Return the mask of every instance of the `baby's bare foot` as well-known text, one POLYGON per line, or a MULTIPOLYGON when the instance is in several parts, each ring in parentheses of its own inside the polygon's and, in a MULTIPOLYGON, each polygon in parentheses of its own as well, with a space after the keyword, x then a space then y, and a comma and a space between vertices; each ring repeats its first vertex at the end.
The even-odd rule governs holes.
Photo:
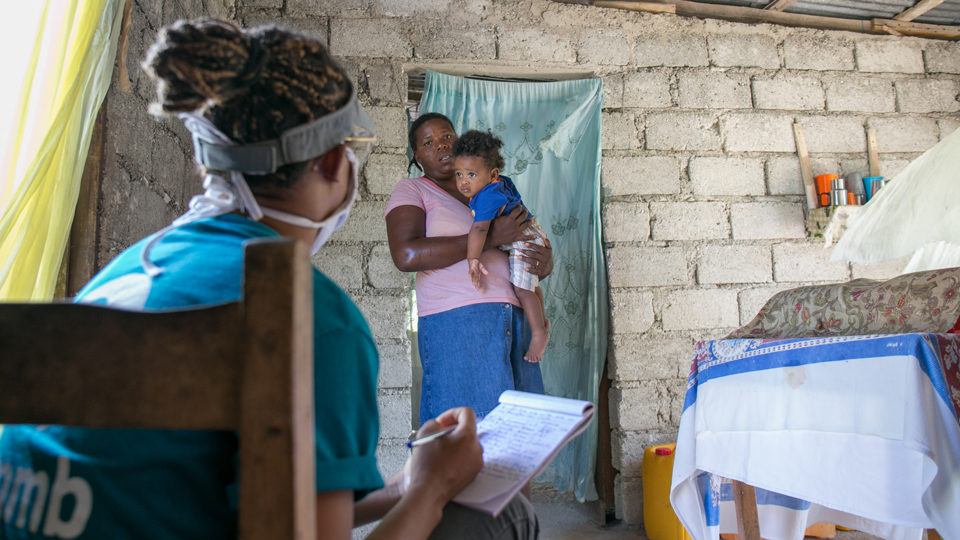
POLYGON ((533 363, 537 363, 542 360, 548 341, 549 335, 545 327, 541 332, 532 332, 530 344, 524 358, 527 361, 533 363))

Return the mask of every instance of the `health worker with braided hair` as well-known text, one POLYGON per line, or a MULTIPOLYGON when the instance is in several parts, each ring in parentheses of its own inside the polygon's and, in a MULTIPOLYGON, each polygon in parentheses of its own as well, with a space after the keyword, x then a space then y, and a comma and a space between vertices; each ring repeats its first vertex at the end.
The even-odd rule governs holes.
MULTIPOLYGON (((242 298, 244 244, 257 238, 287 236, 309 243, 314 254, 346 220, 357 194, 360 154, 375 141, 372 125, 358 103, 353 84, 318 39, 269 26, 244 30, 225 22, 209 19, 174 23, 161 31, 143 66, 158 85, 154 114, 179 116, 192 135, 196 159, 204 172, 204 193, 193 198, 185 215, 121 253, 80 292, 76 301, 137 310, 166 309, 234 302, 242 298)), ((7 426, 0 437, 0 538, 159 539, 223 539, 237 536, 237 435, 225 432, 83 429, 57 426, 7 426)), ((456 425, 451 435, 413 450, 402 475, 384 485, 375 460, 378 437, 377 383, 378 357, 371 331, 356 306, 335 283, 317 270, 313 271, 315 447, 318 537, 347 540, 356 524, 381 520, 369 538, 534 538, 538 525, 528 501, 518 497, 496 520, 449 503, 475 476, 483 465, 474 414, 467 408, 451 408, 423 427, 421 433, 456 425)))

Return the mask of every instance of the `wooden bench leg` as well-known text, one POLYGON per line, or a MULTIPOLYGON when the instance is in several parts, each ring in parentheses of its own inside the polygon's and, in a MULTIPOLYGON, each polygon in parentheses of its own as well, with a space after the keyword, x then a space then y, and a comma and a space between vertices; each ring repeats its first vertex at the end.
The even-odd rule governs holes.
POLYGON ((737 518, 738 540, 761 540, 755 490, 752 486, 733 479, 732 483, 733 489, 733 496, 736 510, 737 518))
POLYGON ((926 536, 927 540, 942 540, 942 537, 933 529, 929 529, 926 531, 927 535, 926 536))

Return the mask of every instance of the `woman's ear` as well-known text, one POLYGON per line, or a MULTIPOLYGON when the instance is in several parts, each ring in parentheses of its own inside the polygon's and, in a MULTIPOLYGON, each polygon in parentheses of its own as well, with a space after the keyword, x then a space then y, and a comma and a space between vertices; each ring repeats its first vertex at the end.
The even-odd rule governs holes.
POLYGON ((336 181, 339 177, 341 169, 351 167, 346 156, 346 147, 340 144, 321 156, 311 159, 308 163, 308 167, 311 172, 319 175, 330 181, 336 181))

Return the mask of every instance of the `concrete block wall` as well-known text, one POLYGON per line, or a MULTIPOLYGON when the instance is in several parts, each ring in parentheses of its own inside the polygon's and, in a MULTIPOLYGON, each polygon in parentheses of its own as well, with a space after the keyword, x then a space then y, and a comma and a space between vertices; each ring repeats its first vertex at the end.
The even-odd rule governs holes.
POLYGON ((576 71, 604 78, 602 189, 612 323, 608 364, 613 386, 610 397, 619 513, 628 523, 642 522, 640 463, 644 446, 674 439, 694 340, 719 337, 749 320, 771 294, 797 285, 897 274, 902 261, 869 268, 830 262, 825 251, 806 237, 803 225, 803 199, 792 129, 794 120, 804 126, 816 173, 866 170, 864 127, 877 129, 882 174, 892 175, 959 125, 960 45, 946 42, 688 19, 562 4, 544 0, 159 0, 136 4, 128 62, 134 91, 128 95, 112 88, 108 98, 106 166, 102 184, 98 260, 101 266, 127 245, 170 222, 199 188, 186 134, 176 121, 156 122, 145 111, 154 90, 136 67, 160 26, 177 19, 211 14, 249 25, 273 22, 320 36, 350 71, 383 140, 364 170, 360 199, 349 221, 317 259, 317 264, 351 294, 370 321, 381 352, 382 461, 385 473, 397 470, 404 457, 400 440, 410 428, 411 344, 406 334, 410 278, 394 270, 387 248, 382 208, 397 179, 405 176, 405 70, 412 65, 472 65, 477 72, 576 71))

